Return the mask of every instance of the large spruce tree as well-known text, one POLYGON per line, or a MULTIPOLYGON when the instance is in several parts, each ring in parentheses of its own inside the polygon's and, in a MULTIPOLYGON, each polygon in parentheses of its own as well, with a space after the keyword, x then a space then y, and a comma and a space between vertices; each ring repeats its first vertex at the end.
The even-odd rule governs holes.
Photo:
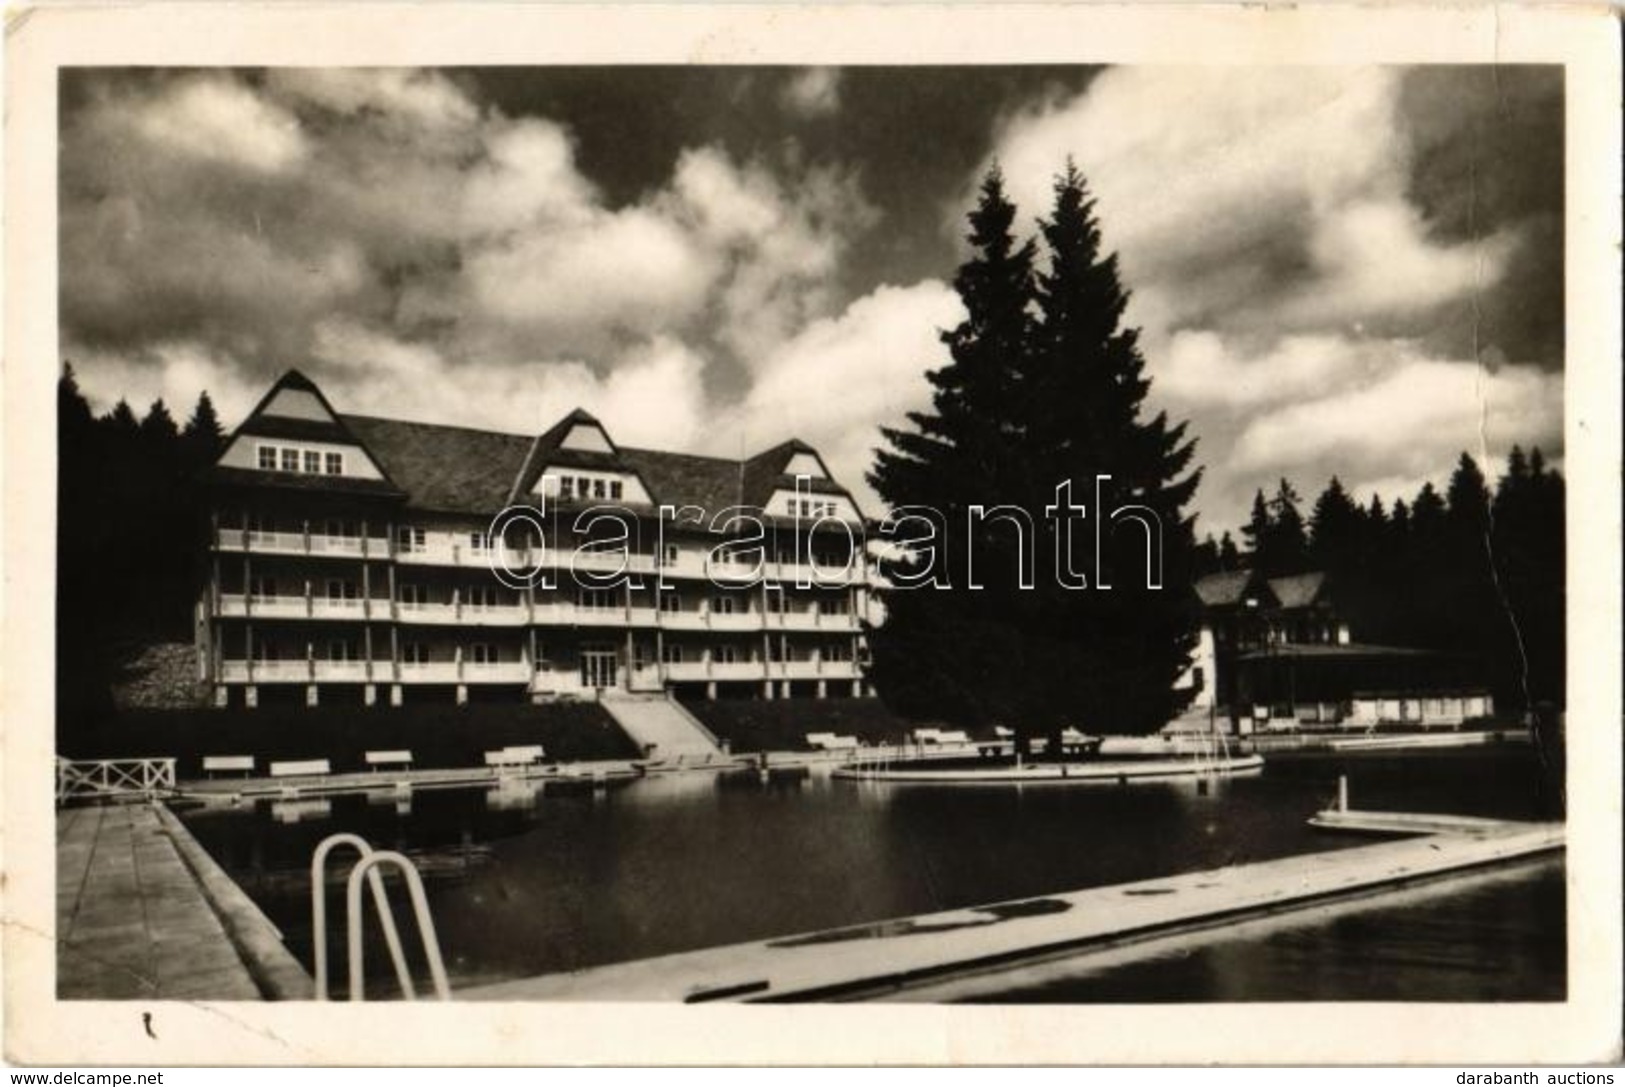
POLYGON ((925 507, 940 512, 946 533, 935 540, 938 587, 895 587, 920 569, 905 557, 884 564, 895 586, 883 592, 886 621, 871 634, 875 681, 882 695, 904 712, 972 724, 1006 723, 1024 741, 1075 726, 1094 732, 1148 733, 1179 712, 1188 693, 1173 690, 1193 646, 1190 576, 1194 543, 1192 518, 1184 512, 1201 476, 1190 468, 1195 443, 1163 415, 1141 417, 1148 386, 1135 330, 1120 327, 1128 295, 1120 284, 1115 257, 1102 253, 1099 227, 1082 177, 1070 165, 1057 180, 1051 216, 1041 224, 1049 262, 1036 276, 1034 246, 1014 236, 1015 212, 996 169, 987 176, 969 222, 972 253, 955 278, 966 319, 943 335, 950 361, 930 374, 934 410, 909 414, 912 429, 888 428, 869 481, 892 508, 925 507), (1147 531, 1139 521, 1110 519, 1113 508, 1135 506, 1154 514, 1160 562, 1147 585, 1147 531), (1023 556, 1012 520, 968 517, 972 507, 1014 506, 1032 527, 1023 556), (1071 481, 1071 504, 1089 507, 1066 535, 1058 532, 1056 487, 1071 481), (1096 476, 1110 476, 1097 509, 1094 492, 1096 476), (1023 587, 1023 569, 1035 560, 1031 589, 1023 587), (1070 553, 1059 555, 1057 537, 1070 543, 1070 553))

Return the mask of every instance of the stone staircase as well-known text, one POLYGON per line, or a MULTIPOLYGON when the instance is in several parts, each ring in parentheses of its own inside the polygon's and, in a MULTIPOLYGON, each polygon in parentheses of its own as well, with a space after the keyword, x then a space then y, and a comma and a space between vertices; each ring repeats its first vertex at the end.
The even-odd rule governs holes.
POLYGON ((666 694, 606 693, 600 703, 635 743, 649 752, 652 758, 662 759, 714 757, 722 753, 716 737, 697 719, 666 694))

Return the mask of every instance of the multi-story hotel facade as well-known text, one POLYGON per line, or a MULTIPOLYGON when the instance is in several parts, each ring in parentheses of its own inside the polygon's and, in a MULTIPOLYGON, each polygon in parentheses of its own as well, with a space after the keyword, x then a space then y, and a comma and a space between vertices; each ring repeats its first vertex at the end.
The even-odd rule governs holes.
POLYGON ((528 436, 338 413, 310 379, 293 370, 277 381, 228 440, 212 472, 208 559, 195 614, 199 669, 218 706, 287 702, 358 705, 591 698, 618 691, 706 698, 838 697, 866 694, 861 621, 869 605, 864 523, 857 504, 811 447, 793 439, 740 461, 619 446, 600 422, 579 409, 540 434, 528 436))

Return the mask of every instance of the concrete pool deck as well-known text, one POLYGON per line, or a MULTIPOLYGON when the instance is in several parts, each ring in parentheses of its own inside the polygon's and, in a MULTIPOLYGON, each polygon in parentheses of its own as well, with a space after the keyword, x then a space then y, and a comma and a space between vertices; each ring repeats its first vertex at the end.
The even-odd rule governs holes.
MULTIPOLYGON (((486 1001, 605 1000, 680 1002, 844 1000, 874 998, 907 989, 911 985, 1119 948, 1131 943, 1408 886, 1564 848, 1562 824, 1471 821, 1451 827, 1447 819, 1426 825, 1424 836, 1257 863, 701 950, 454 991, 453 999, 486 1001)), ((1375 826, 1355 826, 1361 813, 1342 812, 1347 829, 1378 830, 1375 826)))
POLYGON ((64 808, 57 813, 57 991, 59 999, 246 1000, 299 997, 308 994, 309 977, 281 944, 280 935, 160 804, 126 803, 64 808))

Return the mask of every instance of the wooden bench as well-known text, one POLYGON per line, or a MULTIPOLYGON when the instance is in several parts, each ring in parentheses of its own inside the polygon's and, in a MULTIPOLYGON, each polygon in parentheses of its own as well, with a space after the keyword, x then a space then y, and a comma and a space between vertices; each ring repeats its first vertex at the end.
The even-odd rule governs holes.
POLYGON ((541 745, 530 745, 528 746, 516 746, 485 752, 484 756, 486 765, 493 767, 522 766, 540 762, 545 752, 541 745))
POLYGON ((843 736, 832 733, 818 733, 814 734, 806 734, 805 738, 809 746, 822 750, 828 751, 850 749, 859 746, 857 738, 853 736, 843 736))
POLYGON ((204 756, 202 760, 202 768, 206 775, 211 777, 218 772, 239 772, 245 776, 251 776, 255 767, 255 760, 253 756, 204 756))
POLYGON ((326 759, 313 759, 275 762, 270 763, 270 776, 276 778, 302 776, 315 776, 331 774, 330 762, 326 759))
POLYGON ((912 741, 917 744, 935 744, 941 742, 941 731, 934 728, 917 728, 911 734, 912 741))
POLYGON ((381 767, 387 766, 404 767, 409 768, 413 761, 413 753, 409 750, 384 750, 380 751, 367 751, 364 756, 366 764, 375 772, 381 767))

